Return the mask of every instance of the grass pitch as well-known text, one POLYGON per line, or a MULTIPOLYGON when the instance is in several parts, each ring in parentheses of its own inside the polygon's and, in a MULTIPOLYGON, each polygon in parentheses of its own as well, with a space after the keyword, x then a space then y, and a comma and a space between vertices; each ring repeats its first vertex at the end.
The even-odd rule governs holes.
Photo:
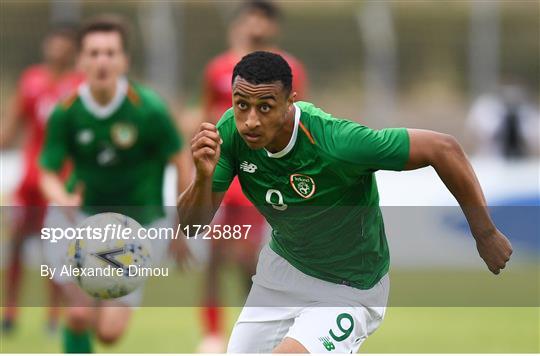
MULTIPOLYGON (((396 307, 388 310, 385 320, 379 330, 366 341, 359 351, 373 353, 538 353, 540 349, 540 335, 539 330, 540 308, 442 308, 396 307)), ((97 345, 96 352, 119 353, 193 353, 201 337, 201 331, 198 308, 144 307, 135 312, 129 329, 119 343, 111 347, 97 345)), ((46 310, 42 307, 22 308, 17 331, 12 335, 0 337, 0 353, 46 353, 61 352, 61 335, 50 336, 45 331, 46 310)), ((225 308, 226 320, 229 332, 241 308, 225 308)))

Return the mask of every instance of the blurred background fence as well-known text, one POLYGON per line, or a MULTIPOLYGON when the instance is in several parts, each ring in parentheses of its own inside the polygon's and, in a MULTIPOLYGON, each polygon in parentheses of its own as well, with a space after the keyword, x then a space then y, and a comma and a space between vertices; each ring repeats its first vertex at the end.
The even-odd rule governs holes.
MULTIPOLYGON (((498 83, 509 81, 524 88, 533 102, 538 104, 540 71, 539 50, 539 2, 533 1, 404 1, 280 1, 284 14, 280 45, 305 63, 310 80, 309 99, 335 115, 361 121, 373 127, 394 126, 419 126, 441 130, 463 138, 464 123, 470 103, 479 94, 495 90, 498 83)), ((112 12, 125 15, 133 25, 132 75, 155 87, 178 108, 196 107, 200 100, 203 69, 208 60, 226 48, 226 28, 238 2, 225 1, 16 1, 3 0, 1 15, 1 48, 2 104, 9 93, 22 69, 40 60, 40 40, 50 24, 56 22, 77 21, 102 12, 112 12)))

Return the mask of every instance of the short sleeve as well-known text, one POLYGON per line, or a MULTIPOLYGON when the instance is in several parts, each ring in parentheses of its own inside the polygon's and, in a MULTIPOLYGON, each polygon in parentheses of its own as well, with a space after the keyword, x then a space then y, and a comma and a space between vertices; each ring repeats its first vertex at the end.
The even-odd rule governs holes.
POLYGON ((58 171, 62 168, 64 161, 68 153, 68 141, 69 139, 67 118, 65 110, 58 105, 53 112, 47 123, 44 145, 40 157, 40 165, 47 170, 58 171))
POLYGON ((399 171, 404 169, 409 157, 409 137, 406 128, 391 128, 379 130, 374 130, 351 121, 343 120, 334 120, 330 126, 329 141, 330 146, 329 151, 338 158, 357 165, 367 171, 386 170, 390 170, 399 171))
POLYGON ((223 142, 221 145, 221 154, 213 176, 212 187, 212 191, 217 192, 225 192, 229 187, 236 174, 234 162, 233 142, 234 138, 234 126, 233 128, 234 122, 231 117, 233 114, 230 108, 223 116, 218 123, 217 126, 218 131, 223 142))

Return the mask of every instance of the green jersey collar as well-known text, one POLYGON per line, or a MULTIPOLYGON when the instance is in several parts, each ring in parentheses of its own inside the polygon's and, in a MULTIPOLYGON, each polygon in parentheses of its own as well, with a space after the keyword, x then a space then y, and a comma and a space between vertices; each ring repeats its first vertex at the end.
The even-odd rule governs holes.
POLYGON ((90 91, 89 85, 87 83, 83 83, 79 88, 79 95, 83 104, 88 111, 93 114, 96 118, 101 119, 105 119, 112 115, 120 106, 123 102, 127 94, 128 89, 129 85, 128 81, 124 76, 118 79, 116 88, 116 92, 113 98, 107 105, 103 106, 96 102, 93 97, 90 91))
POLYGON ((286 146, 285 148, 278 152, 274 153, 270 152, 265 149, 266 152, 269 158, 281 158, 291 151, 293 148, 295 144, 297 139, 299 122, 301 114, 301 111, 299 107, 295 104, 293 104, 295 109, 294 127, 293 130, 291 138, 289 142, 286 146))

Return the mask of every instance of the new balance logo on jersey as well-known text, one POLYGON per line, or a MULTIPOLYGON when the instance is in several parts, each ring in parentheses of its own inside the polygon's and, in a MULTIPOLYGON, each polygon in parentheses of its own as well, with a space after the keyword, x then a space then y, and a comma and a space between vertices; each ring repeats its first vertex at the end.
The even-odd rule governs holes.
POLYGON ((240 164, 240 169, 245 172, 250 173, 254 173, 258 167, 254 164, 253 163, 249 163, 246 161, 245 161, 240 164))
POLYGON ((333 342, 331 341, 329 337, 320 337, 319 339, 322 343, 326 350, 331 351, 335 350, 335 346, 333 342))
POLYGON ((85 129, 77 133, 77 142, 83 145, 86 145, 90 143, 94 138, 94 132, 89 129, 85 129))

